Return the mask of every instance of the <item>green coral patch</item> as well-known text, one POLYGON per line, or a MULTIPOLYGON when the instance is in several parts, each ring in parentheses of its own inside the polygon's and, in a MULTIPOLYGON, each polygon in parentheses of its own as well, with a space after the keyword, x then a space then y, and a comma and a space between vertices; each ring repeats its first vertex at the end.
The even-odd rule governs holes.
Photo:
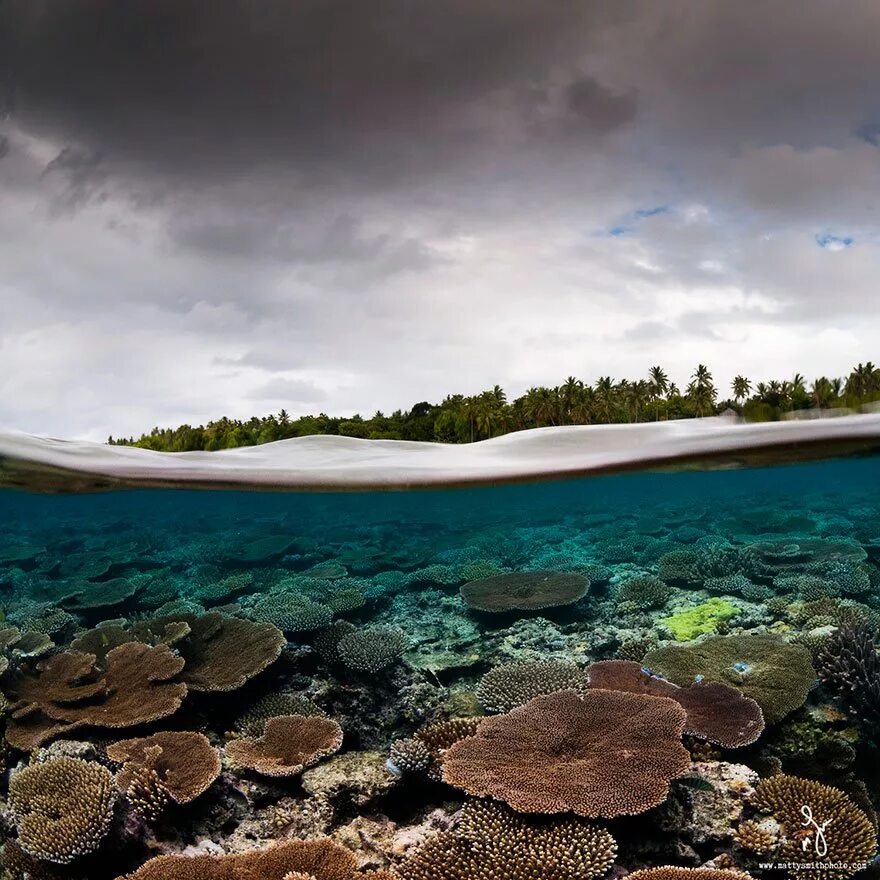
POLYGON ((677 641, 690 641, 699 636, 716 632, 719 624, 731 619, 740 613, 740 609, 731 603, 719 598, 712 598, 702 604, 682 610, 660 620, 663 625, 669 630, 677 641))

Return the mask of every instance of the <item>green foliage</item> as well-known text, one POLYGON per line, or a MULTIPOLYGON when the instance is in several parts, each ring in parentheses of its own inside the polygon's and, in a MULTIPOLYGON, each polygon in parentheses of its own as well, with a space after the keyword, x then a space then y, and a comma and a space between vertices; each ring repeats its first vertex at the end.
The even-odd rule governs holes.
POLYGON ((647 379, 616 381, 609 376, 602 376, 592 386, 571 375, 557 387, 534 386, 510 403, 500 385, 474 396, 450 395, 440 403, 418 402, 408 411, 398 410, 386 416, 380 411, 368 419, 356 414, 348 418, 332 417, 323 413, 292 418, 284 408, 279 413, 242 421, 225 417, 196 428, 186 424, 175 429, 157 428, 137 438, 108 439, 108 443, 172 452, 221 449, 254 445, 308 435, 336 435, 360 438, 467 443, 495 437, 512 431, 549 426, 620 423, 702 417, 733 409, 750 421, 774 421, 795 410, 841 408, 857 409, 864 404, 880 401, 880 370, 870 362, 857 365, 846 379, 818 378, 808 387, 801 373, 789 380, 753 383, 740 374, 731 382, 732 399, 720 402, 712 374, 705 365, 697 365, 683 393, 660 366, 651 366, 647 379))

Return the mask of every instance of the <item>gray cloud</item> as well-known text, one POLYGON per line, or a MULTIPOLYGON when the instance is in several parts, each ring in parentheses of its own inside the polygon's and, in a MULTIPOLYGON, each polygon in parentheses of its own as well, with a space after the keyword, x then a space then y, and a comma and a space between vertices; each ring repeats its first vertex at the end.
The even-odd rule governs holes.
POLYGON ((567 375, 638 375, 652 362, 663 362, 681 385, 695 361, 710 362, 721 382, 744 369, 757 378, 793 370, 841 373, 851 360, 878 359, 880 305, 873 292, 880 233, 871 194, 876 188, 880 8, 870 0, 855 0, 844 15, 823 0, 767 5, 757 26, 753 7, 724 0, 651 2, 453 0, 414 7, 406 0, 354 4, 340 0, 232 2, 207 6, 190 0, 109 4, 95 0, 4 0, 0 10, 0 425, 92 437, 285 405, 289 411, 371 412, 500 383, 513 392, 567 375), (829 235, 853 243, 837 251, 820 245, 829 235))

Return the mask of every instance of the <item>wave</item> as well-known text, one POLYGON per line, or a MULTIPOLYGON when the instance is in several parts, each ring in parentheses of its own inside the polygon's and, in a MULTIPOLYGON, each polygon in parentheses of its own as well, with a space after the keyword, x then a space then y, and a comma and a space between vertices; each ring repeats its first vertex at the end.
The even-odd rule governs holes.
POLYGON ((638 424, 552 427, 518 432, 471 444, 457 445, 390 440, 366 440, 335 436, 306 436, 258 446, 210 452, 168 453, 80 441, 49 439, 21 433, 0 432, 0 485, 44 491, 75 492, 138 487, 160 487, 318 491, 394 490, 535 481, 638 470, 758 466, 873 452, 880 449, 880 413, 766 423, 746 423, 728 416, 638 424))

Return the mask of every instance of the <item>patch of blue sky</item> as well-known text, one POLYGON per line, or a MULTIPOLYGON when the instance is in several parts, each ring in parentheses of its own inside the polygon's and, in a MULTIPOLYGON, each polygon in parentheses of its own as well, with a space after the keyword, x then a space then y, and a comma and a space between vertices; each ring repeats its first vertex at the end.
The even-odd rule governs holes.
POLYGON ((818 245, 826 250, 837 251, 844 250, 852 246, 855 242, 855 237, 848 235, 838 235, 827 231, 816 234, 815 239, 818 245))
POLYGON ((643 220, 660 215, 670 213, 671 209, 669 205, 659 205, 650 207, 636 209, 625 216, 619 224, 600 230, 597 234, 601 236, 618 237, 634 234, 643 220))
POLYGON ((865 123, 857 129, 855 133, 858 138, 876 147, 880 147, 880 122, 873 121, 865 123))

